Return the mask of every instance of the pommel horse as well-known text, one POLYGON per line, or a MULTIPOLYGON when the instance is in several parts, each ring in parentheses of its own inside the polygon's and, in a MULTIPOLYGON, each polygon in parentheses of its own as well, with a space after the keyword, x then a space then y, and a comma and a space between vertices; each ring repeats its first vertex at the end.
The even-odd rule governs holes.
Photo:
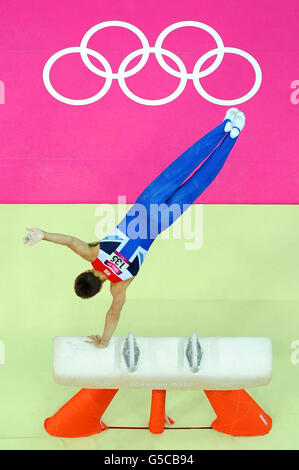
POLYGON ((169 425, 175 423, 165 412, 166 390, 204 390, 207 397, 217 416, 211 427, 220 432, 237 436, 252 436, 267 434, 272 426, 272 420, 259 406, 244 389, 266 385, 270 382, 272 373, 272 344, 270 338, 230 337, 198 337, 195 332, 189 337, 136 337, 131 333, 126 337, 112 337, 108 348, 98 349, 93 345, 86 343, 86 337, 54 337, 54 380, 61 385, 84 387, 51 417, 45 420, 45 429, 50 435, 62 437, 84 437, 99 433, 109 427, 102 422, 102 416, 119 389, 125 388, 152 389, 152 398, 149 429, 152 433, 158 434, 164 432, 165 422, 169 425))

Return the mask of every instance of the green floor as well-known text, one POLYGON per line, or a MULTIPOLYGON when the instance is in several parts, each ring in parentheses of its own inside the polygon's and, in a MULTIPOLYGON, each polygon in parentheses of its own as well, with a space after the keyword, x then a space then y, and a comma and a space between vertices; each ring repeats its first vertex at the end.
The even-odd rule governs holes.
MULTIPOLYGON (((2 229, 1 251, 2 271, 0 278, 1 303, 0 340, 5 344, 5 364, 0 365, 0 449, 299 449, 297 433, 299 424, 299 366, 291 363, 291 343, 299 338, 299 250, 298 246, 299 206, 205 206, 203 210, 203 244, 201 250, 184 250, 185 240, 157 240, 140 273, 129 289, 127 301, 116 334, 125 335, 130 331, 142 336, 189 336, 195 329, 199 336, 267 336, 272 337, 274 348, 274 366, 272 383, 266 387, 249 390, 250 393, 273 419, 273 429, 269 435, 255 438, 235 438, 209 430, 165 430, 164 434, 157 436, 146 430, 108 430, 97 436, 81 439, 59 439, 48 436, 43 427, 43 419, 53 413, 78 390, 56 385, 52 377, 52 338, 57 335, 83 335, 101 333, 105 312, 109 305, 109 290, 87 301, 77 298, 73 292, 73 281, 76 274, 88 268, 88 264, 65 249, 44 242, 34 247, 22 247, 22 237, 26 226, 39 226, 46 230, 72 234, 90 241, 96 239, 94 229, 98 220, 95 205, 0 206, 2 229)), ((175 426, 209 426, 215 415, 202 391, 169 391, 167 397, 167 414, 175 420, 175 426)), ((104 422, 111 426, 147 426, 150 406, 150 390, 120 390, 104 415, 104 422)))

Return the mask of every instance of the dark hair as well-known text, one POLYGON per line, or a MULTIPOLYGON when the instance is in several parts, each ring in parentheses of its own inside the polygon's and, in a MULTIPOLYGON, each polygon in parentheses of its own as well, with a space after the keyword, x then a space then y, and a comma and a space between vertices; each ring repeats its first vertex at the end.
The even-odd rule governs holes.
POLYGON ((93 274, 93 272, 83 272, 76 278, 74 286, 75 291, 78 296, 85 299, 88 298, 92 297, 99 292, 102 282, 98 277, 93 274))

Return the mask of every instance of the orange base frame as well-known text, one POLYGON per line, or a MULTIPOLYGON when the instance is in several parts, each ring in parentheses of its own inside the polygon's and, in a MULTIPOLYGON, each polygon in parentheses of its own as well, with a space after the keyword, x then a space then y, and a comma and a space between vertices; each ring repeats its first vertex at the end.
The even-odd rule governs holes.
POLYGON ((174 424, 174 421, 166 415, 165 410, 166 394, 166 390, 152 390, 151 413, 150 411, 149 430, 155 434, 159 434, 163 432, 165 423, 166 422, 169 424, 174 424))
POLYGON ((259 406, 250 396, 245 390, 234 390, 232 391, 204 391, 207 397, 217 416, 217 417, 212 424, 213 429, 217 431, 235 436, 254 436, 263 435, 269 433, 272 427, 272 419, 259 406))
MULTIPOLYGON (((117 389, 82 389, 51 417, 47 418, 44 423, 46 431, 52 436, 68 438, 85 437, 99 433, 108 428, 100 419, 118 391, 117 389)), ((271 430, 272 420, 249 395, 245 390, 223 391, 209 391, 205 393, 217 416, 212 424, 213 430, 235 436, 254 436, 267 434, 271 430)), ((152 390, 151 410, 149 424, 149 430, 155 434, 163 433, 165 422, 171 424, 175 423, 165 413, 166 390, 152 390)))
POLYGON ((101 420, 103 414, 118 391, 117 389, 82 389, 51 417, 47 418, 44 423, 45 430, 52 436, 68 438, 85 437, 99 433, 108 428, 101 420))

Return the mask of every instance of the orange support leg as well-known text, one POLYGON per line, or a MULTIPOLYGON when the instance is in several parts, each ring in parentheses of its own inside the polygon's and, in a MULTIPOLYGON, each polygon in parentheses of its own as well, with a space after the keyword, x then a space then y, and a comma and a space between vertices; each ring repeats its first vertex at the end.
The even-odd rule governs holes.
POLYGON ((109 428, 100 419, 117 392, 117 389, 82 389, 64 405, 53 416, 46 419, 44 423, 44 427, 49 434, 53 436, 68 438, 84 437, 99 433, 103 430, 109 428))
POLYGON ((217 416, 216 420, 212 424, 213 429, 223 433, 229 434, 235 436, 254 436, 263 435, 269 433, 272 427, 272 419, 259 406, 250 396, 245 390, 219 391, 208 391, 204 391, 217 416))
POLYGON ((166 390, 153 390, 152 392, 151 413, 150 411, 149 430, 155 434, 161 434, 164 430, 164 425, 166 421, 168 424, 172 424, 175 422, 167 416, 165 412, 166 390))

